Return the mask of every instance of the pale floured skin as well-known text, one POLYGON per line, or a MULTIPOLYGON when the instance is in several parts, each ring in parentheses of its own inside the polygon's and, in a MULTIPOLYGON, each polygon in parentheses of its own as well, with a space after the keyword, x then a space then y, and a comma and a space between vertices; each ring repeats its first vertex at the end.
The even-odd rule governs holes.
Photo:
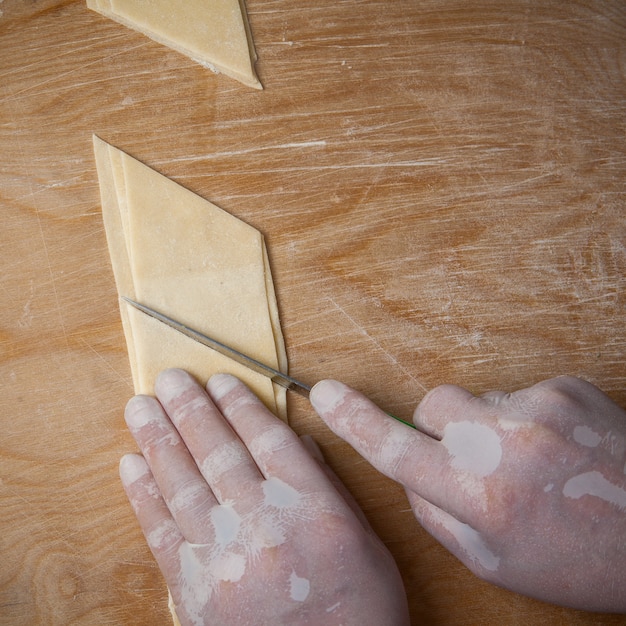
POLYGON ((511 394, 493 392, 478 398, 460 387, 445 385, 430 391, 413 414, 417 432, 393 420, 362 395, 337 381, 324 381, 313 387, 310 401, 327 424, 383 473, 404 485, 416 517, 427 530, 480 577, 504 587, 552 603, 593 611, 626 612, 626 412, 590 383, 575 378, 559 377, 511 394))
POLYGON ((123 457, 120 467, 122 481, 150 547, 169 586, 180 624, 312 624, 404 625, 409 624, 406 598, 398 570, 389 552, 366 523, 362 514, 324 464, 312 442, 305 443, 283 422, 274 416, 241 382, 229 375, 216 375, 209 380, 206 391, 182 370, 169 370, 160 375, 154 388, 158 399, 137 395, 126 407, 126 421, 144 456, 133 454, 123 457))

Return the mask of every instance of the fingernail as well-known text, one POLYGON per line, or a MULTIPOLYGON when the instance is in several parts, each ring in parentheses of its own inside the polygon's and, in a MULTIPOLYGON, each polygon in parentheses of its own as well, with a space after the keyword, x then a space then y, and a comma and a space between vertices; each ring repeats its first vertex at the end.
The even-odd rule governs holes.
POLYGON ((310 393, 310 401, 314 408, 319 413, 328 413, 341 404, 349 390, 347 386, 335 380, 322 380, 313 387, 310 393))
POLYGON ((207 383, 206 388, 211 397, 218 402, 240 384, 239 379, 233 375, 220 373, 212 376, 207 383))
POLYGON ((130 399, 127 404, 125 409, 124 416, 127 426, 132 430, 138 430, 158 418, 158 413, 155 417, 155 399, 148 396, 138 395, 130 399))
POLYGON ((120 477, 124 485, 129 486, 147 474, 148 474, 149 470, 147 463, 142 457, 136 454, 129 454, 122 457, 120 461, 119 470, 120 477))
POLYGON ((192 376, 182 369, 173 368, 162 371, 157 377, 155 384, 155 392, 158 398, 163 402, 170 402, 181 395, 195 383, 195 381, 192 376))

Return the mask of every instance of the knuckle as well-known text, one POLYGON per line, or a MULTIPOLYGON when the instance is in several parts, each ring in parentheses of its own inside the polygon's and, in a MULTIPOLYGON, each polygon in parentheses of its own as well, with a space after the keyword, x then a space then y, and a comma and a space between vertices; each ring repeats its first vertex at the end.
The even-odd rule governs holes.
POLYGON ((575 394, 577 389, 581 387, 584 383, 582 380, 571 376, 561 376, 549 379, 538 385, 539 388, 553 393, 559 393, 565 395, 571 395, 575 394))
POLYGON ((235 418, 246 415, 252 412, 256 412, 260 410, 264 410, 264 405, 259 401, 257 397, 246 389, 242 388, 233 393, 221 407, 225 415, 229 416, 231 418, 235 418))
POLYGON ((536 395, 540 406, 553 413, 566 416, 579 410, 583 403, 587 385, 592 386, 579 379, 568 376, 565 376, 551 379, 532 388, 536 395))
POLYGON ((374 462, 377 466, 385 469, 385 472, 394 476, 398 476, 402 474, 402 468, 413 447, 413 440, 408 434, 395 427, 395 424, 391 424, 386 434, 377 441, 372 451, 372 455, 374 462))
POLYGON ((474 397, 471 393, 459 386, 448 384, 444 384, 436 387, 429 391, 423 399, 418 408, 421 414, 435 413, 455 407, 459 408, 466 404, 470 398, 474 397))
POLYGON ((557 422, 575 420, 588 403, 592 390, 597 393, 597 389, 591 384, 571 376, 562 376, 540 382, 529 388, 521 390, 510 395, 509 408, 515 410, 532 421, 537 420, 549 422, 557 419, 557 422))
POLYGON ((198 480, 192 480, 185 484, 181 485, 176 491, 168 503, 171 512, 175 516, 185 513, 197 518, 203 518, 202 514, 208 507, 211 500, 206 483, 198 480))
POLYGON ((248 449, 254 458, 266 458, 275 453, 292 447, 298 445, 297 439, 295 433, 278 420, 260 431, 248 442, 248 449))
POLYGON ((206 396, 195 389, 191 389, 186 393, 181 395, 176 403, 169 412, 170 417, 175 424, 179 426, 186 422, 195 418, 199 415, 205 415, 208 409, 208 402, 206 396))
POLYGON ((216 445, 213 448, 201 463, 200 468, 202 474, 210 483, 220 481, 227 474, 239 466, 249 461, 249 457, 241 443, 237 441, 227 441, 216 445))

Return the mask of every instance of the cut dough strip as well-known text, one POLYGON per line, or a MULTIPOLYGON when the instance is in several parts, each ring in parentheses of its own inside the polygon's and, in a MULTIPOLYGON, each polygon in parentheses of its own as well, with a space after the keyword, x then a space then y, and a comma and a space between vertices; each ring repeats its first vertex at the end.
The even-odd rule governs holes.
MULTIPOLYGON (((94 149, 100 185, 103 219, 118 292, 154 308, 283 372, 287 372, 287 359, 265 244, 262 235, 255 229, 121 151, 94 136, 94 149)), ((120 309, 136 393, 153 393, 154 380, 159 371, 168 367, 180 367, 189 371, 204 384, 213 373, 229 372, 244 380, 274 413, 286 420, 286 389, 275 385, 265 377, 200 344, 120 301, 120 309)))
POLYGON ((257 59, 243 0, 135 0, 87 0, 87 7, 189 57, 193 60, 215 71, 223 73, 253 88, 263 89, 253 66, 257 59))

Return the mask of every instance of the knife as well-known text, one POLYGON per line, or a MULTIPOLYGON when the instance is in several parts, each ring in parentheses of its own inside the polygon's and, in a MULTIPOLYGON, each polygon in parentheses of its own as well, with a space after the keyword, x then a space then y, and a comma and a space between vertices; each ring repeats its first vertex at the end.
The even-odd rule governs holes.
MULTIPOLYGON (((163 323, 190 338, 228 357, 252 370, 269 378, 275 383, 308 399, 312 387, 219 341, 204 334, 162 313, 122 295, 121 299, 145 314, 163 323)), ((406 425, 416 429, 415 425, 391 414, 387 415, 406 425)))

